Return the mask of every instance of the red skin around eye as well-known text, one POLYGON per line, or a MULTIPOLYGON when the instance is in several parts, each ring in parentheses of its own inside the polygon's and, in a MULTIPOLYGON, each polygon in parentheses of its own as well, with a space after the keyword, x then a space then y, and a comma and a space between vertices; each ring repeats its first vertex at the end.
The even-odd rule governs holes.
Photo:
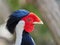
POLYGON ((34 19, 28 16, 24 17, 22 20, 26 21, 25 22, 25 24, 24 28, 26 32, 32 32, 34 29, 33 20, 34 19))
POLYGON ((35 14, 31 12, 31 13, 21 19, 25 21, 25 25, 24 28, 26 32, 31 32, 35 29, 34 28, 33 22, 40 22, 41 21, 39 17, 35 14))

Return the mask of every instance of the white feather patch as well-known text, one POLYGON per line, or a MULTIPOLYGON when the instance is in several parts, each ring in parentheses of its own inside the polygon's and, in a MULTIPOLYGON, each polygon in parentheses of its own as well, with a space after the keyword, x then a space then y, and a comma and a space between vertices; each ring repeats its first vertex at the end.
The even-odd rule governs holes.
MULTIPOLYGON (((14 40, 14 36, 8 31, 6 27, 6 23, 5 23, 1 25, 0 26, 0 45, 10 45, 10 42, 9 44, 8 41, 11 42, 15 41, 14 40)), ((11 43, 11 45, 13 45, 13 43, 11 43)))
POLYGON ((3 23, 0 27, 0 37, 6 38, 7 40, 12 41, 13 39, 13 35, 8 31, 6 27, 6 22, 4 25, 3 23))
POLYGON ((25 23, 22 19, 19 23, 18 21, 18 23, 15 30, 16 32, 16 40, 15 45, 21 45, 22 37, 23 32, 25 23))

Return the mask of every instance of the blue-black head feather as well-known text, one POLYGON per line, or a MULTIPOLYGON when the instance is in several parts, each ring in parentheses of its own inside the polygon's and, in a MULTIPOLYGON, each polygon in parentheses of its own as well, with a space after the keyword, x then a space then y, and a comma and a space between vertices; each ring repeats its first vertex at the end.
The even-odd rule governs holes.
POLYGON ((9 31, 9 32, 13 34, 16 26, 17 24, 21 19, 22 18, 25 16, 27 16, 30 12, 26 10, 22 9, 15 11, 9 16, 8 22, 7 20, 7 25, 6 26, 9 31))
POLYGON ((11 16, 18 17, 16 18, 21 18, 28 15, 29 13, 29 11, 27 10, 21 9, 19 10, 18 10, 12 13, 11 16))

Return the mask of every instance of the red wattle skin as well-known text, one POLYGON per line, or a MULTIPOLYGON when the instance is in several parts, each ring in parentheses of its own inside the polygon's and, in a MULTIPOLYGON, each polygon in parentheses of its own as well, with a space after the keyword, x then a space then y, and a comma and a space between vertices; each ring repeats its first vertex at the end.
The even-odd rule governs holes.
POLYGON ((26 32, 32 32, 34 30, 34 26, 33 22, 40 22, 41 21, 39 17, 35 14, 31 12, 32 13, 30 13, 26 16, 21 19, 25 21, 25 25, 24 28, 26 32))

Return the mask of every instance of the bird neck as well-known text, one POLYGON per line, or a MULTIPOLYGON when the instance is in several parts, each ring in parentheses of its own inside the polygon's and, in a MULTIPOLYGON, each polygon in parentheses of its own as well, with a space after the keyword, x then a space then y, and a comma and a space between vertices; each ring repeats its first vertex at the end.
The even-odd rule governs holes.
POLYGON ((25 22, 24 21, 20 21, 17 25, 15 30, 16 34, 16 40, 15 45, 21 45, 22 40, 22 36, 23 34, 25 22))

